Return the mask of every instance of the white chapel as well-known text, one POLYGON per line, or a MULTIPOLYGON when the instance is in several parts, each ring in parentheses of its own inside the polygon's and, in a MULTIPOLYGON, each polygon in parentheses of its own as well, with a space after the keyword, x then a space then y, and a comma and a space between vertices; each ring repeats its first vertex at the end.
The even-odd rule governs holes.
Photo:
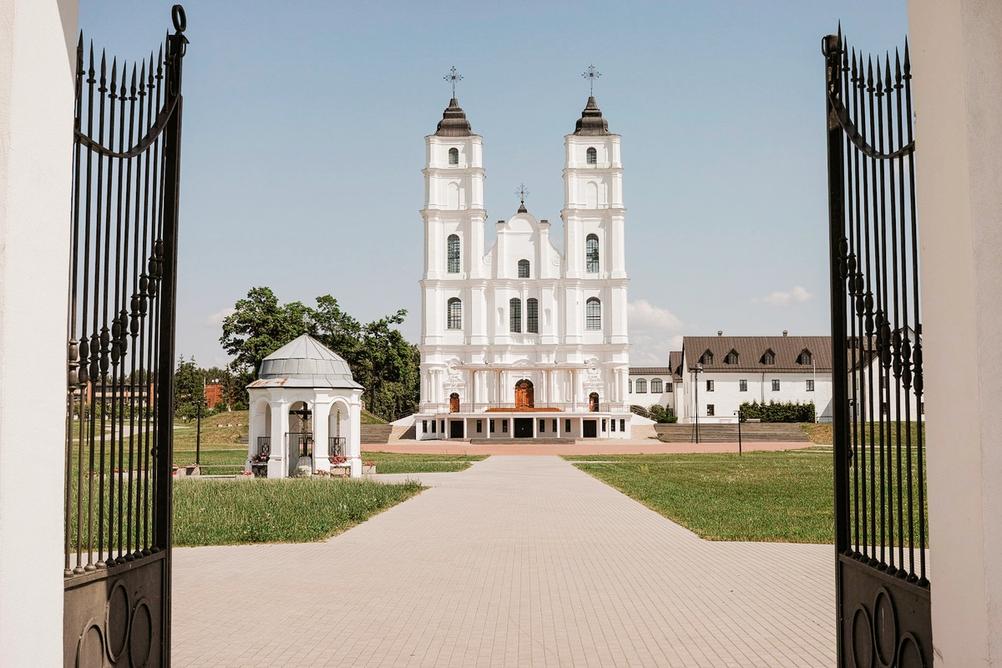
POLYGON ((594 97, 590 96, 573 132, 564 137, 563 254, 551 243, 551 223, 528 212, 523 201, 514 216, 496 222, 496 242, 485 250, 485 223, 483 138, 475 133, 455 96, 451 99, 434 134, 426 136, 425 201, 422 213, 425 235, 422 311, 420 404, 415 423, 417 439, 492 439, 629 438, 631 416, 628 397, 629 353, 627 318, 627 276, 624 251, 625 211, 623 204, 620 136, 611 133, 594 97))

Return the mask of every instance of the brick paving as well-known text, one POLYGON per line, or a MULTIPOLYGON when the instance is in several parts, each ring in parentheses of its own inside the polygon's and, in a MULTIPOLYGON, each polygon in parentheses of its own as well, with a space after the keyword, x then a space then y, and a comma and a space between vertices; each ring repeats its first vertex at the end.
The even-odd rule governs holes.
POLYGON ((831 666, 835 663, 833 550, 830 546, 707 542, 556 457, 494 456, 461 473, 420 476, 432 488, 325 543, 192 548, 174 551, 173 660, 175 665, 238 666, 327 665, 446 666, 831 666))

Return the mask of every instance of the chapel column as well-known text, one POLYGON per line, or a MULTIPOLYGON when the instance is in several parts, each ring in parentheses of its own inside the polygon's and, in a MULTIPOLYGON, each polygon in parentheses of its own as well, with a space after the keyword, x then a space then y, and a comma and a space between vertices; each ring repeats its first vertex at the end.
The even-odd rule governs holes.
POLYGON ((286 437, 289 428, 288 403, 284 398, 268 402, 271 412, 271 454, 268 461, 268 478, 283 478, 288 476, 288 457, 286 437))

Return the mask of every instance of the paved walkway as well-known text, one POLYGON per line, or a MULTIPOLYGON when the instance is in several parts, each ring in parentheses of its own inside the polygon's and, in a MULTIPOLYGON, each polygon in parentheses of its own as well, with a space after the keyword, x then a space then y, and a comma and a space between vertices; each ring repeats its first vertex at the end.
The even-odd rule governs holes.
POLYGON ((263 666, 296 665, 601 666, 834 666, 834 594, 831 546, 706 542, 556 457, 490 457, 464 472, 423 477, 432 488, 325 543, 176 549, 174 565, 174 665, 263 666))
MULTIPOLYGON (((408 453, 441 454, 551 455, 596 454, 670 454, 693 453, 738 453, 738 443, 664 443, 652 439, 640 440, 594 440, 590 439, 569 444, 538 444, 522 441, 509 441, 487 444, 471 444, 465 441, 435 440, 422 440, 391 441, 385 444, 362 444, 362 451, 408 453)), ((812 447, 814 443, 804 442, 743 442, 743 452, 792 450, 812 447)))

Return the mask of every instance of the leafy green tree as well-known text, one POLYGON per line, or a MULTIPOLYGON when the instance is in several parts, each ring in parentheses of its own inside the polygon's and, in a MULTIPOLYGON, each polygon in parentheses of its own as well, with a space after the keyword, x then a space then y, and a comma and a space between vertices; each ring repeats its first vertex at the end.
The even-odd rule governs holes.
POLYGON ((247 297, 236 302, 234 312, 223 320, 221 346, 234 358, 230 365, 232 372, 244 373, 251 369, 255 378, 258 374, 262 360, 284 344, 309 331, 313 311, 298 301, 281 306, 272 290, 266 287, 255 287, 249 291, 247 297))
POLYGON ((392 420, 415 411, 418 403, 420 358, 417 347, 405 340, 398 328, 408 313, 403 309, 364 325, 343 310, 332 295, 317 297, 315 309, 296 301, 282 305, 267 286, 250 289, 246 298, 237 301, 234 312, 224 320, 220 342, 233 359, 229 368, 239 382, 241 396, 246 397, 243 388, 258 375, 263 358, 304 333, 308 333, 341 356, 349 365, 356 381, 364 386, 363 400, 369 411, 387 420, 392 420))
POLYGON ((186 360, 180 357, 175 371, 174 384, 174 413, 177 418, 190 419, 196 416, 200 404, 204 412, 205 407, 204 392, 204 371, 197 366, 194 359, 186 360))

